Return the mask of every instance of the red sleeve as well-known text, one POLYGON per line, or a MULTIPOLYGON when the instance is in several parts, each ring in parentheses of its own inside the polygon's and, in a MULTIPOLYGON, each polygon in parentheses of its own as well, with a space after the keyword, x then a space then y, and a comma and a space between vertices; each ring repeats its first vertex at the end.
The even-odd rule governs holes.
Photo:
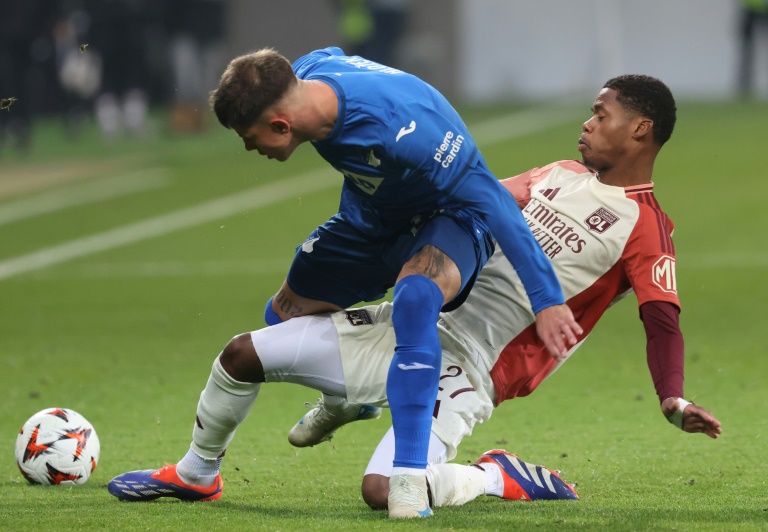
POLYGON ((674 246, 671 238, 672 226, 671 220, 659 209, 642 203, 639 199, 645 198, 645 202, 656 201, 651 194, 634 196, 640 205, 639 218, 625 247, 622 257, 626 275, 637 297, 639 306, 651 301, 665 301, 681 308, 677 292, 676 273, 676 260, 674 246))
POLYGON ((573 160, 564 160, 555 162, 540 168, 535 168, 516 176, 501 180, 501 184, 513 195, 520 208, 524 209, 531 199, 531 188, 547 177, 554 169, 560 167, 579 173, 583 173, 589 171, 581 162, 573 160))
POLYGON ((640 313, 646 333, 647 341, 647 361, 658 397, 660 402, 669 397, 683 397, 684 363, 684 343, 682 334, 679 327, 679 309, 672 303, 660 301, 650 301, 640 306, 640 313))
POLYGON ((523 209, 529 202, 531 198, 530 192, 532 173, 539 169, 534 169, 517 176, 501 180, 501 184, 512 194, 520 208, 523 209))

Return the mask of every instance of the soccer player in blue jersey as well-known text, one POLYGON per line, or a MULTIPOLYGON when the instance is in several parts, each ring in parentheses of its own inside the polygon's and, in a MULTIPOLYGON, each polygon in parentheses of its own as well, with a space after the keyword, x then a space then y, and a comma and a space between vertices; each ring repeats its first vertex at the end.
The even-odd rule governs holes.
MULTIPOLYGON (((424 476, 433 407, 437 392, 441 353, 436 326, 439 311, 459 307, 497 242, 518 271, 537 317, 537 331, 553 357, 563 357, 582 331, 565 303, 554 270, 528 229, 517 205, 491 173, 460 116, 437 90, 415 76, 354 56, 346 56, 340 48, 328 48, 307 54, 293 64, 270 48, 232 59, 210 97, 211 105, 221 124, 236 131, 248 150, 281 161, 287 160, 298 145, 308 141, 344 177, 339 212, 313 232, 298 249, 284 284, 266 306, 265 319, 270 326, 296 316, 339 310, 360 302, 380 299, 393 285, 393 324, 398 342, 386 384, 396 439, 390 510, 390 518, 430 515, 424 476)), ((323 419, 307 418, 290 432, 294 445, 313 445, 327 433, 316 429, 336 417, 375 415, 337 397, 323 396, 323 419)))

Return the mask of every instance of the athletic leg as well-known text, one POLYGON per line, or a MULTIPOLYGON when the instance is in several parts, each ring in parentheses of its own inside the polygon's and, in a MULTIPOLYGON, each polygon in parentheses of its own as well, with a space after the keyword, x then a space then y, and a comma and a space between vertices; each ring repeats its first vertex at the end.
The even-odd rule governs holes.
POLYGON ((426 493, 426 473, 428 446, 441 365, 441 348, 437 331, 437 318, 443 305, 455 297, 462 285, 462 274, 451 258, 440 249, 432 245, 426 245, 405 263, 394 290, 392 322, 396 338, 396 346, 387 381, 387 395, 392 414, 395 437, 395 450, 389 500, 389 515, 393 518, 422 517, 430 515, 426 493))
MULTIPOLYGON (((538 500, 579 499, 573 487, 562 480, 558 473, 541 466, 524 462, 514 455, 502 450, 494 450, 484 453, 474 465, 447 463, 447 448, 436 435, 432 432, 429 448, 429 463, 426 474, 431 507, 459 506, 471 501, 482 495, 494 496, 510 500, 538 500)), ((387 509, 390 479, 395 440, 391 427, 377 447, 366 469, 362 485, 362 497, 372 509, 387 509)))
MULTIPOLYGON (((390 481, 389 516, 393 518, 425 516, 431 512, 421 507, 426 503, 426 457, 432 417, 439 379, 440 349, 436 328, 436 321, 439 310, 447 303, 460 304, 477 273, 487 259, 492 247, 486 236, 485 227, 475 226, 475 218, 453 213, 457 216, 438 215, 417 228, 411 247, 416 253, 408 255, 395 287, 393 306, 393 324, 397 343, 387 383, 387 391, 395 433, 395 451, 393 475, 390 481)), ((406 236, 394 246, 395 251, 401 245, 408 245, 406 236)))
POLYGON ((346 395, 337 338, 332 321, 328 316, 312 316, 289 321, 283 324, 236 336, 227 345, 214 362, 210 377, 198 403, 190 450, 177 464, 157 470, 136 471, 119 475, 109 483, 109 492, 125 500, 149 500, 166 496, 189 500, 211 500, 219 498, 222 490, 219 470, 222 458, 238 427, 248 415, 258 394, 261 382, 294 382, 342 397, 346 395))
MULTIPOLYGON (((392 285, 397 273, 382 263, 382 243, 369 241, 341 215, 336 215, 312 232, 304 243, 296 248, 296 254, 286 279, 277 294, 266 303, 264 320, 270 326, 296 317, 337 311, 360 302, 380 299, 392 285)), ((368 405, 350 405, 344 397, 324 393, 314 410, 306 414, 290 431, 288 437, 290 444, 299 447, 312 446, 330 439, 336 429, 343 424, 356 420, 375 419, 381 416, 381 408, 368 405)))
MULTIPOLYGON (((365 502, 373 509, 388 509, 389 481, 392 474, 392 466, 395 450, 395 438, 394 431, 391 426, 376 448, 365 471, 362 484, 362 495, 365 502)), ((428 469, 437 464, 441 464, 447 461, 447 451, 446 447, 435 434, 431 432, 428 450, 428 469)))
MULTIPOLYGON (((487 493, 487 475, 482 469, 472 466, 445 463, 447 459, 447 448, 433 432, 430 437, 428 459, 429 464, 426 470, 426 477, 429 490, 430 504, 434 507, 461 505, 487 493)), ((362 485, 362 497, 372 509, 386 509, 389 495, 389 481, 392 469, 391 465, 394 454, 395 436, 391 427, 375 450, 366 469, 362 485)))

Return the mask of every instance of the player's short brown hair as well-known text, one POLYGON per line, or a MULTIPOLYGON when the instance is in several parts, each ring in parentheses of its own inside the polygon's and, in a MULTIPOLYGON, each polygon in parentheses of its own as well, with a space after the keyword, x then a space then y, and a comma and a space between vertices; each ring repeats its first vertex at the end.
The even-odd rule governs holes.
POLYGON ((617 91, 617 102, 625 108, 653 120, 653 138, 660 147, 671 137, 676 120, 676 106, 674 98, 669 88, 658 79, 645 75, 623 75, 610 79, 603 87, 617 91))
POLYGON ((230 62, 221 77, 218 87, 210 93, 209 102, 220 123, 227 128, 237 127, 248 128, 254 124, 266 109, 280 100, 298 82, 290 63, 287 59, 272 48, 265 48, 248 54, 237 57, 230 62))

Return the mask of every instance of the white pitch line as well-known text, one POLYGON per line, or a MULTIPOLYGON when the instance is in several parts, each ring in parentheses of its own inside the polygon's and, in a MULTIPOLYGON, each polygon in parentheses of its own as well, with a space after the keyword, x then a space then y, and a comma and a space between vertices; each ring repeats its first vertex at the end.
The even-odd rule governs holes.
POLYGON ((191 207, 68 242, 0 262, 0 280, 81 257, 164 235, 226 217, 237 213, 270 205, 293 197, 318 191, 340 184, 339 174, 329 169, 322 169, 254 188, 191 207))
POLYGON ((6 203, 0 206, 0 226, 38 215, 47 214, 72 207, 84 205, 127 195, 138 192, 161 188, 169 185, 171 181, 166 170, 162 168, 151 168, 146 170, 132 172, 115 176, 84 184, 49 191, 30 197, 6 203))
MULTIPOLYGON (((305 193, 315 192, 340 183, 339 174, 327 168, 248 190, 192 207, 61 244, 0 262, 0 280, 47 267, 81 257, 159 236, 232 215, 239 212, 262 207, 296 196, 298 191, 305 193)), ((549 106, 542 109, 521 111, 473 125, 470 129, 478 145, 494 143, 519 137, 573 120, 572 110, 549 106)))
POLYGON ((278 273, 285 273, 293 257, 292 248, 287 246, 282 257, 260 258, 247 258, 227 260, 181 260, 124 262, 101 262, 85 261, 75 267, 47 269, 33 274, 35 279, 68 278, 104 279, 111 278, 146 278, 198 276, 264 275, 278 273))

